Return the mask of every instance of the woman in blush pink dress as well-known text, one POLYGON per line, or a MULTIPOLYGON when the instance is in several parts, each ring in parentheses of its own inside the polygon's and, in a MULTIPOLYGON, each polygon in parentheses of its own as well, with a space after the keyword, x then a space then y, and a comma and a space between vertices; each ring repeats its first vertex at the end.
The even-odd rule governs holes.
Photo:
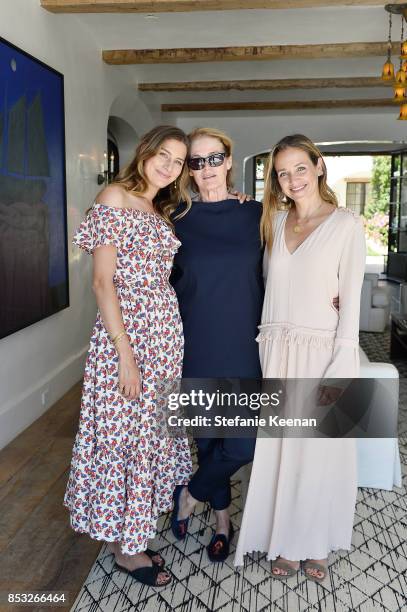
POLYGON ((91 339, 85 370, 79 429, 76 437, 64 503, 69 510, 72 529, 108 543, 115 556, 117 568, 128 573, 142 583, 154 586, 165 586, 172 580, 165 568, 163 558, 148 548, 148 540, 154 538, 159 514, 171 510, 174 487, 188 483, 192 466, 187 438, 173 439, 161 433, 158 424, 159 412, 157 386, 160 382, 181 377, 183 352, 182 325, 175 293, 168 281, 174 255, 180 245, 172 230, 170 216, 181 200, 188 199, 186 160, 188 144, 187 136, 177 127, 158 126, 143 137, 130 164, 119 174, 114 183, 102 191, 75 235, 74 242, 93 256, 93 287, 99 308, 91 339))
MULTIPOLYGON (((265 266, 268 271, 265 298, 258 340, 263 377, 268 378, 354 378, 359 376, 358 336, 360 295, 365 265, 365 244, 362 220, 346 208, 338 208, 336 197, 327 184, 326 167, 318 148, 306 136, 294 135, 282 139, 270 154, 266 182, 261 229, 263 238, 266 243, 265 266), (291 205, 288 211, 279 211, 282 200, 291 205), (339 308, 334 307, 333 302, 339 295, 339 308)), ((355 439, 258 438, 236 555, 235 564, 242 565, 244 554, 256 551, 267 552, 268 559, 272 560, 272 575, 282 580, 296 574, 302 560, 306 577, 319 582, 326 577, 328 556, 331 551, 350 548, 357 489, 355 439)), ((334 398, 335 388, 324 388, 325 404, 334 398)))

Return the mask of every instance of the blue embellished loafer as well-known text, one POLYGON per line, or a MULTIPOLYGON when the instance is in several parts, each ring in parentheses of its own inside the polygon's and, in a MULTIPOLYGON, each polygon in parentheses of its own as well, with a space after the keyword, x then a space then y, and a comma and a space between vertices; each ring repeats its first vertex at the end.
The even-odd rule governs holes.
POLYGON ((230 543, 234 535, 234 530, 233 525, 230 521, 229 531, 228 536, 221 534, 214 534, 210 542, 207 547, 208 556, 211 562, 223 562, 228 558, 229 552, 230 543))

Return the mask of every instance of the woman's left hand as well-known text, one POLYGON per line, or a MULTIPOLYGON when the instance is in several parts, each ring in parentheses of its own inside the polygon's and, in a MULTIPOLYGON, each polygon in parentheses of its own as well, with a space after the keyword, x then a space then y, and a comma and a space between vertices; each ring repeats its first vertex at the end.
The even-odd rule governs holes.
POLYGON ((230 192, 231 195, 236 196, 240 203, 244 203, 244 202, 253 200, 253 196, 252 196, 235 190, 230 192))
POLYGON ((321 385, 319 388, 318 399, 318 406, 328 406, 334 403, 339 399, 342 394, 344 390, 338 387, 321 385))

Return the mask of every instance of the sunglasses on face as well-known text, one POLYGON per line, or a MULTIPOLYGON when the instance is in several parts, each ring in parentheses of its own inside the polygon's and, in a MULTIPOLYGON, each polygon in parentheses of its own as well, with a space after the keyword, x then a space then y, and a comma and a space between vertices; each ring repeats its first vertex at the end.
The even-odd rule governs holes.
POLYGON ((210 167, 214 167, 221 166, 224 162, 226 156, 226 152, 221 152, 219 153, 214 153, 206 157, 193 157, 188 159, 188 167, 193 170, 202 170, 205 166, 207 161, 210 167))

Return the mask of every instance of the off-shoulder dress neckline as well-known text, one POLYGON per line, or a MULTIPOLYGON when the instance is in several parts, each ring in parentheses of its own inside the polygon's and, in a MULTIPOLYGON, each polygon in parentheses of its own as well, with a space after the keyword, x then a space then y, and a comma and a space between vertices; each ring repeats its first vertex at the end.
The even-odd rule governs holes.
POLYGON ((96 206, 100 206, 100 207, 109 209, 117 211, 131 211, 143 214, 144 215, 152 216, 157 218, 163 222, 168 225, 163 217, 157 213, 153 211, 144 211, 140 209, 133 207, 117 207, 103 203, 98 202, 94 202, 92 208, 96 206))

